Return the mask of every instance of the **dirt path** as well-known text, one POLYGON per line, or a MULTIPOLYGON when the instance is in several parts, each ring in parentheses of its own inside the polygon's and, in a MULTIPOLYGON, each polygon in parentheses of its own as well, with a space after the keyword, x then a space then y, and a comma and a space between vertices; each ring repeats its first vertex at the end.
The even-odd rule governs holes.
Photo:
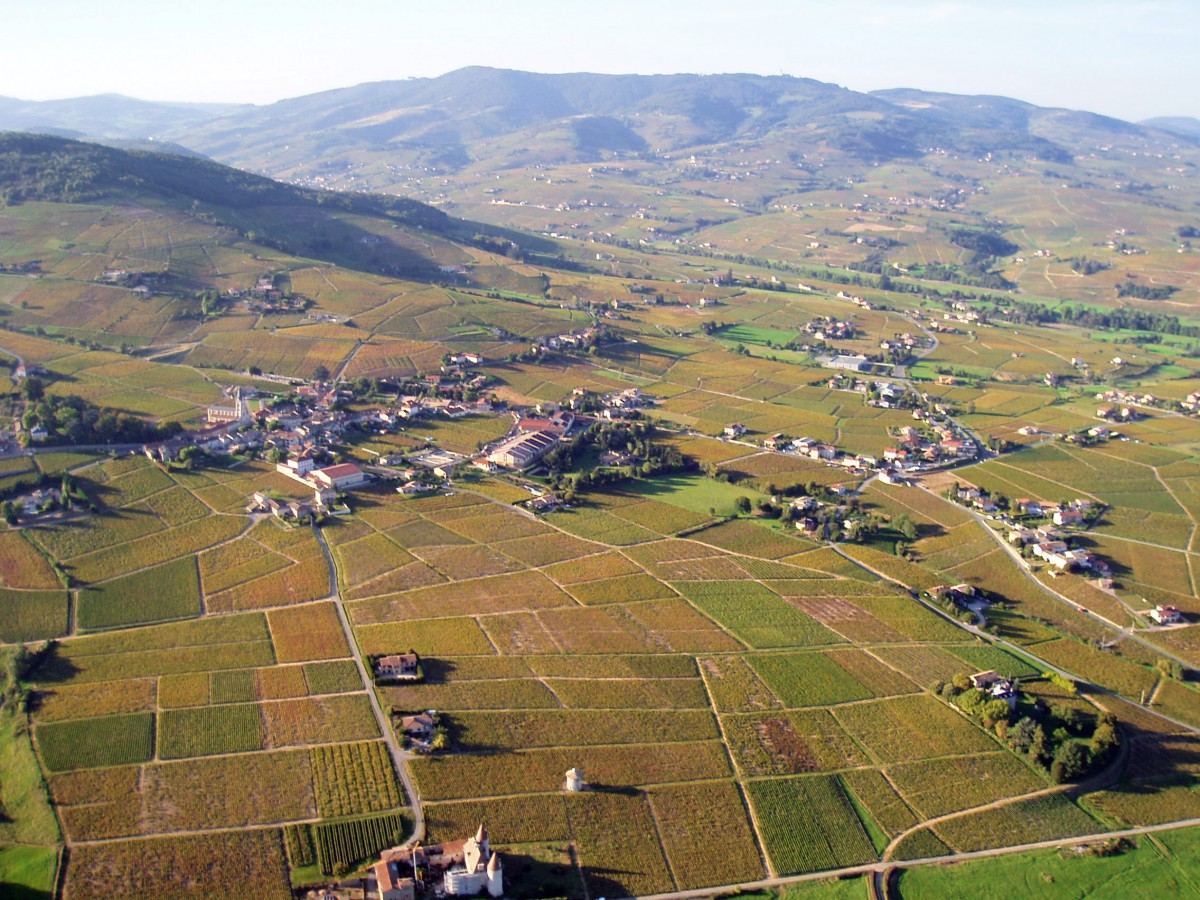
POLYGON ((344 609, 343 602, 337 587, 337 570, 324 535, 318 527, 312 526, 315 536, 326 558, 330 573, 330 597, 333 601, 348 645, 351 649, 364 689, 368 697, 383 739, 408 798, 413 814, 413 830, 405 846, 411 845, 425 837, 425 819, 419 792, 408 768, 407 762, 410 757, 397 743, 390 723, 380 704, 374 688, 373 678, 366 668, 344 609))

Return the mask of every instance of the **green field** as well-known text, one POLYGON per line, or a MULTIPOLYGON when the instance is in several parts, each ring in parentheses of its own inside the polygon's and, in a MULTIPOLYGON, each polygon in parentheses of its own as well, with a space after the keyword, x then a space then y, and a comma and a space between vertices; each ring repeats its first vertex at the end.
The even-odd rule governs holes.
POLYGON ((716 481, 697 475, 673 475, 637 483, 628 489, 631 493, 663 501, 703 515, 736 516, 735 503, 739 497, 747 497, 754 505, 765 499, 766 495, 749 486, 716 481))
POLYGON ((1188 895, 1200 890, 1200 883, 1193 863, 1200 851, 1200 832, 1193 828, 1132 839, 1132 848, 1108 857, 1081 857, 1052 850, 1033 851, 949 866, 922 866, 904 870, 898 881, 899 897, 953 896, 963 892, 983 898, 1084 896, 1091 898, 1118 898, 1134 896, 1188 895))

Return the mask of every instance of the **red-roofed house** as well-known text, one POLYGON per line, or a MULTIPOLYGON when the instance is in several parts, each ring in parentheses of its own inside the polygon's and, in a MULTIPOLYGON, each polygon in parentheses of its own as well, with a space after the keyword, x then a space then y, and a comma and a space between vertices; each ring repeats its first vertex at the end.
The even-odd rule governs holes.
POLYGON ((366 476, 358 466, 348 463, 344 463, 316 470, 310 473, 309 478, 323 486, 338 490, 358 486, 365 482, 366 476))

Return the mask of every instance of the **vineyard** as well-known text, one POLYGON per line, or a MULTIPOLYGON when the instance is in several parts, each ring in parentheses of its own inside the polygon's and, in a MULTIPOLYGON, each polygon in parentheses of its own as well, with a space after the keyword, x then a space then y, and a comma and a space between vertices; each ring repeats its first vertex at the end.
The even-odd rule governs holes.
POLYGON ((409 825, 404 816, 398 813, 382 814, 326 823, 319 823, 311 826, 316 850, 316 865, 327 874, 335 874, 339 871, 352 870, 359 864, 379 854, 382 850, 402 843, 408 832, 409 825))
POLYGON ((762 829, 767 852, 779 874, 794 874, 857 865, 876 859, 874 847, 838 780, 828 776, 811 776, 784 780, 753 781, 748 784, 748 791, 762 829))
POLYGON ((382 742, 372 741, 350 744, 337 744, 311 748, 308 752, 310 757, 317 808, 322 817, 338 817, 394 809, 401 805, 401 797, 390 759, 382 742))
POLYGON ((76 719, 39 725, 35 730, 37 744, 46 768, 54 772, 143 762, 152 758, 154 751, 154 714, 146 712, 85 719, 76 719))
POLYGON ((163 711, 159 716, 158 752, 161 759, 173 759, 257 750, 263 748, 263 727, 258 706, 254 704, 205 706, 163 711))

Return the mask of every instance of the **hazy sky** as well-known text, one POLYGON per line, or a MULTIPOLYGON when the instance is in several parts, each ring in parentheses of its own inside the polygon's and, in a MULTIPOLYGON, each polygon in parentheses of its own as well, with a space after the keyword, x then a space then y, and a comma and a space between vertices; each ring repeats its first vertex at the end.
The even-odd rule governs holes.
POLYGON ((145 99, 258 103, 371 81, 438 75, 471 64, 547 72, 748 72, 807 76, 861 90, 903 86, 960 93, 994 93, 1045 105, 1085 109, 1135 120, 1157 115, 1200 115, 1200 0, 959 0, 722 0, 603 0, 586 4, 573 0, 191 0, 8 0, 4 5, 4 47, 0 55, 0 96, 50 100, 112 91, 145 99))

